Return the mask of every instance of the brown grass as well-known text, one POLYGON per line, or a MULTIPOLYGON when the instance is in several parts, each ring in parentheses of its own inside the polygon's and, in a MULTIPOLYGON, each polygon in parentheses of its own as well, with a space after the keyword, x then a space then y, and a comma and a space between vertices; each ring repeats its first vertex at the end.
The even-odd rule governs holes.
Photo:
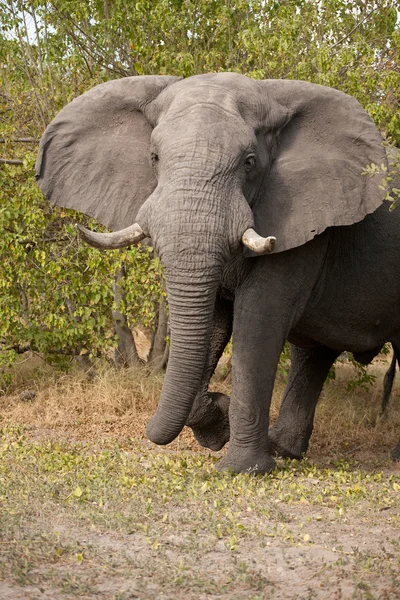
POLYGON ((338 364, 336 370, 336 380, 325 385, 316 413, 314 434, 312 440, 311 450, 336 450, 341 455, 347 455, 362 449, 380 452, 389 452, 400 439, 400 379, 398 375, 395 381, 389 407, 383 419, 380 418, 381 403, 383 388, 383 378, 389 366, 391 357, 379 356, 369 368, 369 372, 376 376, 376 381, 367 390, 357 388, 351 392, 347 391, 348 382, 355 378, 353 367, 349 364, 338 364))
MULTIPOLYGON (((90 383, 83 373, 75 372, 67 375, 45 368, 31 357, 20 362, 16 367, 15 381, 8 393, 0 398, 0 423, 26 426, 33 432, 49 435, 55 430, 70 439, 100 439, 111 436, 120 439, 134 438, 145 439, 145 425, 157 405, 162 386, 163 375, 148 377, 146 369, 115 371, 108 366, 98 367, 99 377, 90 383), (31 401, 23 401, 23 392, 27 390, 34 390, 37 396, 31 401)), ((387 417, 380 422, 379 414, 384 374, 389 366, 388 357, 379 357, 369 369, 378 379, 367 391, 359 388, 349 393, 346 389, 348 382, 355 377, 353 368, 347 364, 338 364, 336 380, 326 384, 317 410, 314 433, 312 437, 311 454, 335 453, 346 456, 360 449, 388 452, 397 442, 400 437, 400 382, 395 384, 387 417)), ((277 381, 272 402, 271 417, 273 422, 277 415, 284 387, 283 382, 277 381)), ((185 430, 173 447, 197 449, 198 447, 189 430, 185 430)), ((230 383, 215 381, 212 389, 230 394, 230 383)))
POLYGON ((90 438, 98 436, 119 435, 126 437, 143 437, 145 424, 149 414, 155 410, 162 386, 162 376, 149 377, 145 368, 134 371, 130 369, 118 371, 104 365, 98 369, 98 377, 90 382, 84 373, 77 371, 67 374, 61 374, 54 371, 43 376, 41 372, 37 373, 28 381, 20 373, 17 380, 8 394, 0 398, 0 413, 4 423, 16 424, 48 430, 60 429, 76 438, 90 438), (34 390, 37 397, 32 401, 20 400, 26 390, 34 390))

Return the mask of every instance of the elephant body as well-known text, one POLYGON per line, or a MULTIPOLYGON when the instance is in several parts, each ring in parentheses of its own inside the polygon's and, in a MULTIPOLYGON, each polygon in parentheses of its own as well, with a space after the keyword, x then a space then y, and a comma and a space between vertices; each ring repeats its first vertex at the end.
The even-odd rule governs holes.
POLYGON ((298 457, 307 447, 317 400, 330 366, 341 351, 349 350, 367 362, 387 340, 397 345, 400 329, 400 279, 397 262, 400 234, 399 211, 389 212, 381 184, 382 176, 363 176, 366 165, 387 163, 380 134, 358 102, 337 90, 300 81, 255 80, 233 73, 220 73, 180 79, 175 77, 132 77, 99 85, 65 107, 46 130, 41 142, 37 164, 38 184, 52 203, 78 209, 117 231, 105 235, 81 230, 85 240, 100 248, 119 248, 150 237, 164 267, 170 314, 171 340, 170 357, 159 406, 147 429, 150 440, 165 445, 175 438, 187 422, 201 443, 215 449, 230 439, 229 451, 219 463, 218 468, 265 473, 274 468, 271 450, 298 457), (270 401, 280 354, 287 338, 292 342, 292 367, 280 416, 268 435, 270 401), (208 381, 233 331, 232 398, 207 393, 208 381))
POLYGON ((396 338, 400 333, 400 313, 398 309, 400 296, 400 277, 396 277, 396 256, 400 241, 400 219, 399 215, 389 211, 389 202, 384 204, 358 224, 343 228, 330 228, 327 232, 327 251, 313 290, 302 316, 294 328, 290 340, 301 346, 310 339, 313 346, 317 343, 339 351, 347 350, 359 354, 373 352, 385 342, 396 338))
MULTIPOLYGON (((390 341, 396 348, 400 340, 400 277, 397 273, 397 250, 400 246, 400 212, 390 212, 389 203, 385 203, 361 222, 351 226, 331 228, 299 249, 288 251, 281 255, 258 257, 256 266, 252 264, 252 259, 237 259, 227 266, 221 297, 225 299, 224 312, 221 316, 223 301, 219 303, 218 327, 220 344, 214 343, 213 359, 201 390, 188 421, 201 445, 219 450, 229 439, 228 401, 219 394, 208 395, 208 407, 205 411, 208 380, 220 357, 231 332, 231 311, 242 304, 241 296, 254 288, 251 278, 255 276, 257 280, 257 306, 271 316, 268 347, 270 351, 274 325, 286 323, 287 338, 291 344, 291 367, 283 401, 277 421, 269 432, 268 451, 299 459, 308 448, 317 401, 330 368, 342 351, 351 351, 360 362, 367 364, 375 357, 384 343, 390 341), (264 297, 265 308, 260 306, 264 297), (286 275, 282 284, 282 272, 286 275)), ((262 340, 257 347, 251 347, 256 335, 251 329, 252 316, 248 308, 256 305, 247 298, 242 305, 247 316, 239 315, 239 320, 246 324, 246 331, 241 334, 252 350, 249 359, 242 353, 240 369, 262 371, 264 361, 262 340)), ((249 393, 240 381, 234 381, 235 391, 241 386, 243 398, 249 393)), ((237 360, 234 343, 233 362, 237 360)), ((278 337, 277 350, 282 346, 278 337)), ((257 317, 253 326, 258 327, 257 317)))

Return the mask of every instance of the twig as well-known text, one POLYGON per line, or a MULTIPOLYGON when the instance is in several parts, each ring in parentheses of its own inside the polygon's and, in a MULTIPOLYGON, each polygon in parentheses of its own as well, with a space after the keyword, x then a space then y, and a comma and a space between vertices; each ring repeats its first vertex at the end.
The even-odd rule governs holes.
POLYGON ((70 30, 66 27, 67 34, 80 46, 82 50, 86 51, 89 56, 98 64, 112 72, 124 76, 128 76, 129 74, 126 70, 121 67, 120 69, 116 68, 115 62, 111 57, 104 55, 104 50, 92 36, 83 29, 80 26, 71 16, 63 11, 61 11, 61 15, 68 21, 83 35, 85 39, 92 43, 97 49, 97 58, 95 55, 96 49, 90 50, 87 44, 77 36, 70 30), (107 61, 112 63, 114 67, 110 67, 107 61))
MULTIPOLYGON (((29 66, 29 61, 27 57, 27 53, 30 56, 33 66, 38 73, 38 70, 32 57, 30 52, 29 41, 29 36, 28 39, 28 43, 25 43, 20 30, 19 25, 15 24, 15 29, 18 39, 20 43, 24 65, 24 69, 34 94, 36 102, 36 106, 43 126, 46 127, 48 123, 43 111, 40 101, 39 97, 36 91, 36 86, 31 74, 29 66)), ((15 8, 13 0, 11 0, 10 7, 14 18, 16 23, 17 23, 17 12, 15 8)), ((24 11, 22 11, 24 19, 26 31, 28 31, 26 25, 24 11)))
POLYGON ((38 144, 39 140, 34 138, 24 137, 20 138, 0 138, 0 143, 31 143, 38 144))
POLYGON ((23 161, 19 159, 6 159, 0 158, 0 164, 20 165, 24 164, 23 163, 23 161))
POLYGON ((87 53, 93 60, 96 64, 101 66, 106 69, 119 75, 126 76, 130 74, 123 69, 117 69, 110 66, 106 61, 106 57, 99 54, 96 56, 89 48, 86 43, 73 33, 70 29, 66 29, 67 34, 77 45, 82 51, 87 53))
POLYGON ((106 20, 109 20, 110 18, 110 12, 108 2, 107 0, 104 0, 103 4, 104 6, 104 16, 106 20))
POLYGON ((363 444, 356 446, 345 452, 344 451, 344 456, 347 456, 367 446, 368 444, 364 443, 366 444, 363 444))
MULTIPOLYGON (((35 9, 33 7, 32 12, 32 17, 34 22, 36 38, 37 42, 38 58, 38 64, 41 76, 43 79, 44 74, 43 67, 43 59, 42 55, 41 42, 40 38, 38 25, 37 22, 35 9)), ((25 17, 24 20, 25 22, 25 17)))
POLYGON ((36 241, 32 240, 18 240, 17 244, 24 245, 28 245, 34 247, 38 245, 38 243, 66 243, 70 241, 70 239, 68 238, 60 238, 53 237, 49 238, 42 238, 36 241))
MULTIPOLYGON (((35 353, 44 354, 58 355, 78 357, 80 356, 80 352, 77 349, 75 350, 48 349, 44 351, 37 350, 39 349, 33 345, 27 344, 22 346, 17 344, 4 348, 0 348, 0 351, 8 351, 12 350, 18 354, 23 354, 30 351, 35 353)), ((98 350, 96 353, 96 357, 101 357, 102 353, 98 350)))
POLYGON ((354 26, 352 30, 329 48, 329 50, 331 50, 342 43, 344 41, 351 36, 354 31, 374 12, 376 11, 378 7, 375 7, 362 19, 354 26))
MULTIPOLYGON (((358 22, 356 24, 348 33, 328 48, 329 52, 330 52, 351 36, 362 24, 365 20, 369 18, 372 13, 376 11, 379 7, 375 7, 368 13, 358 22)), ((291 74, 293 67, 291 67, 283 76, 284 80, 291 74)), ((332 54, 334 56, 339 53, 341 49, 340 47, 337 51, 332 54)), ((316 64, 315 59, 313 59, 311 64, 316 64)))

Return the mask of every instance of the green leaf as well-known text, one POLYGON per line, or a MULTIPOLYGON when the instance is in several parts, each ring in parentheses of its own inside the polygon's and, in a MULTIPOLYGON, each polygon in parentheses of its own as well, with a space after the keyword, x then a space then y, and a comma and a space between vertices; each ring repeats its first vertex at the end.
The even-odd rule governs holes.
POLYGON ((77 498, 81 498, 81 496, 83 495, 83 491, 82 490, 79 486, 74 490, 73 495, 77 498))

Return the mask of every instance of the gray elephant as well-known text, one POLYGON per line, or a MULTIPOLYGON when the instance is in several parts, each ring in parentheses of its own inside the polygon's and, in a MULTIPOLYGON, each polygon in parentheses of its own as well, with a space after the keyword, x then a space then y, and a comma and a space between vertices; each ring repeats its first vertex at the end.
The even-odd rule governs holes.
POLYGON ((170 311, 171 342, 170 357, 158 409, 146 428, 149 438, 157 444, 169 444, 188 422, 204 446, 221 447, 230 435, 229 451, 219 462, 217 468, 266 473, 275 467, 270 450, 297 457, 307 448, 316 403, 330 366, 341 351, 348 350, 367 361, 387 341, 400 343, 400 273, 397 262, 400 245, 400 211, 389 212, 380 178, 361 175, 368 163, 387 163, 380 136, 371 119, 354 98, 333 89, 300 81, 269 80, 256 81, 235 73, 217 73, 186 78, 148 76, 132 77, 102 84, 74 100, 51 122, 42 139, 37 162, 38 184, 52 203, 80 210, 113 229, 115 233, 103 234, 81 231, 85 239, 99 248, 120 248, 150 236, 164 268, 170 311), (270 401, 279 357, 286 339, 292 343, 292 367, 279 418, 268 435, 270 401), (229 406, 227 398, 206 393, 208 381, 233 328, 232 395, 229 406))

